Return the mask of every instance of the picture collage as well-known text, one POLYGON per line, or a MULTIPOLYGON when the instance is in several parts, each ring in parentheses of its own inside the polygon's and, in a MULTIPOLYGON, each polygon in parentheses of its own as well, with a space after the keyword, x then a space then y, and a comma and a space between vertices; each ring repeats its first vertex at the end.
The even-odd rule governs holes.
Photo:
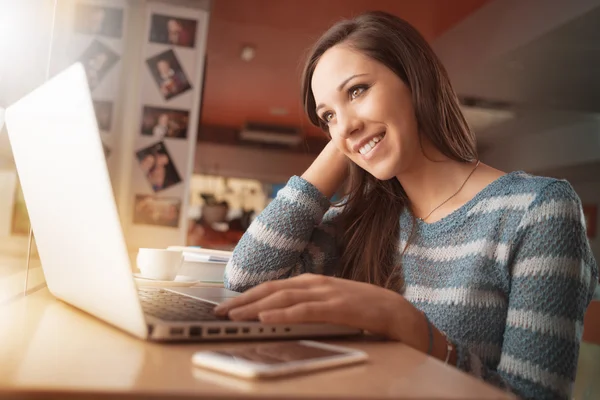
MULTIPOLYGON (((118 67, 121 57, 119 50, 120 44, 123 38, 124 16, 123 8, 97 3, 78 2, 75 6, 74 24, 73 28, 80 40, 87 44, 76 60, 82 63, 85 70, 90 91, 92 95, 99 131, 104 135, 110 134, 114 127, 113 120, 113 111, 115 99, 118 95, 117 90, 109 87, 101 88, 105 83, 109 74, 119 74, 120 69, 118 67)), ((110 157, 111 147, 107 142, 105 136, 102 141, 106 158, 110 157)))
MULTIPOLYGON (((121 57, 119 47, 123 36, 124 18, 124 9, 116 6, 117 2, 105 6, 97 1, 93 2, 78 1, 74 6, 73 22, 71 26, 73 41, 69 43, 71 52, 70 62, 81 62, 85 70, 96 116, 98 127, 101 134, 104 155, 108 159, 112 151, 105 139, 115 127, 113 121, 115 99, 118 93, 110 87, 102 87, 106 82, 109 74, 118 74, 119 64, 121 57)), ((21 187, 18 185, 15 190, 10 233, 16 236, 24 236, 28 234, 30 225, 26 206, 21 187)))
POLYGON ((162 141, 140 150, 136 154, 139 165, 153 191, 158 192, 181 182, 181 178, 174 165, 172 157, 167 150, 163 141, 162 141))
POLYGON ((187 135, 189 120, 189 112, 184 110, 170 109, 157 107, 145 106, 143 110, 141 129, 141 135, 150 136, 157 138, 171 138, 186 139, 187 135))
POLYGON ((145 179, 144 185, 138 186, 133 201, 133 223, 137 225, 150 225, 175 228, 179 227, 182 200, 170 189, 185 182, 186 171, 179 171, 176 165, 186 162, 189 150, 187 143, 189 138, 190 120, 193 104, 190 96, 181 99, 184 94, 192 93, 194 89, 192 84, 193 70, 189 63, 190 58, 195 59, 196 36, 198 21, 151 11, 148 22, 148 33, 143 65, 147 72, 148 79, 144 78, 142 90, 150 91, 150 95, 141 95, 138 149, 136 149, 136 162, 145 179))
MULTIPOLYGON (((98 129, 111 178, 120 180, 119 170, 124 157, 134 167, 127 193, 128 202, 124 223, 140 226, 133 234, 146 235, 148 226, 159 227, 167 237, 173 237, 183 227, 186 187, 190 174, 190 161, 195 142, 193 122, 199 113, 198 92, 201 84, 200 69, 204 66, 196 61, 203 59, 205 43, 200 34, 205 35, 205 14, 194 8, 180 7, 148 2, 143 8, 126 0, 75 0, 72 6, 71 22, 69 23, 68 62, 80 62, 85 71, 98 129), (126 78, 125 73, 135 75, 140 92, 137 104, 122 103, 121 96, 126 78), (135 65, 125 64, 127 51, 132 46, 141 46, 141 53, 135 65), (144 9, 144 26, 130 28, 130 16, 144 9), (133 148, 124 154, 118 150, 125 136, 134 137, 133 148), (126 125, 129 132, 120 132, 126 125), (124 123, 124 118, 134 119, 124 123)), ((22 223, 15 223, 15 231, 22 231, 22 223)))
POLYGON ((154 225, 177 228, 179 224, 181 207, 181 199, 172 197, 158 197, 150 195, 136 195, 135 200, 133 221, 135 224, 148 225, 154 225))

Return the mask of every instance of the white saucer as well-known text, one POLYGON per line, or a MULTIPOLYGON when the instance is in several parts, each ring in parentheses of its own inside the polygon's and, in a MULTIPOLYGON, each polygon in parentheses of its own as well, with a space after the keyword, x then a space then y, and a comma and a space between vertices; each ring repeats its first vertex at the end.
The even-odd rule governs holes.
POLYGON ((177 275, 175 280, 159 280, 151 279, 144 277, 138 273, 133 273, 134 279, 139 286, 167 287, 186 287, 193 286, 201 282, 194 278, 188 276, 182 275, 177 275))

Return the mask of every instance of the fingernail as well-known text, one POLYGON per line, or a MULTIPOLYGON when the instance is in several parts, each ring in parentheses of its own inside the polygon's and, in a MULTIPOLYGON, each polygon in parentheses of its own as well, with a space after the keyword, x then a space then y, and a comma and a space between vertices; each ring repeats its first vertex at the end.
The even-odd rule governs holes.
POLYGON ((213 310, 215 314, 225 314, 227 312, 226 307, 219 305, 217 305, 213 310))
POLYGON ((264 322, 268 322, 268 321, 270 314, 271 313, 266 312, 262 312, 258 314, 258 317, 259 321, 264 322))

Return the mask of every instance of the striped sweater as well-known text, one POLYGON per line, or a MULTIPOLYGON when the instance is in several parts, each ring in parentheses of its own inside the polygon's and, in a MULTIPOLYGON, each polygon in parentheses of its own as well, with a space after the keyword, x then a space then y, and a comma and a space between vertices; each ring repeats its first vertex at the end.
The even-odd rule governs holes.
MULTIPOLYGON (((463 206, 438 222, 428 224, 416 219, 416 231, 405 252, 401 255, 412 227, 412 218, 409 209, 400 214, 400 242, 397 251, 397 260, 402 263, 405 285, 403 295, 416 307, 425 312, 436 327, 446 333, 456 346, 458 354, 457 368, 527 398, 568 398, 575 378, 579 347, 582 334, 584 313, 598 281, 598 269, 588 243, 580 200, 567 181, 532 176, 520 171, 504 175, 489 185, 463 206)), ((268 280, 285 278, 307 272, 335 275, 340 250, 336 240, 336 219, 340 208, 330 208, 330 202, 311 184, 299 177, 292 177, 287 185, 255 220, 236 247, 224 274, 227 288, 242 291, 268 280)))

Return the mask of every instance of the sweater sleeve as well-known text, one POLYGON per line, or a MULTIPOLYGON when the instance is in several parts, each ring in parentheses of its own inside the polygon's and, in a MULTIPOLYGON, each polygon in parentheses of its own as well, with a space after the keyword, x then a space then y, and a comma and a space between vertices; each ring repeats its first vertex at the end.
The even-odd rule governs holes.
POLYGON ((569 398, 575 378, 579 350, 583 327, 583 318, 598 281, 598 269, 587 240, 585 225, 580 200, 570 185, 565 181, 555 181, 545 187, 536 197, 524 214, 519 226, 510 264, 511 287, 508 302, 508 310, 500 361, 496 370, 485 367, 481 360, 464 346, 458 345, 458 367, 491 383, 509 390, 524 398, 546 399, 569 398))
POLYGON ((265 281, 286 278, 308 272, 312 273, 333 275, 338 258, 338 251, 336 243, 335 220, 341 207, 330 207, 330 202, 314 185, 295 175, 252 223, 235 248, 231 259, 226 268, 224 279, 225 287, 237 291, 244 291, 265 281))

